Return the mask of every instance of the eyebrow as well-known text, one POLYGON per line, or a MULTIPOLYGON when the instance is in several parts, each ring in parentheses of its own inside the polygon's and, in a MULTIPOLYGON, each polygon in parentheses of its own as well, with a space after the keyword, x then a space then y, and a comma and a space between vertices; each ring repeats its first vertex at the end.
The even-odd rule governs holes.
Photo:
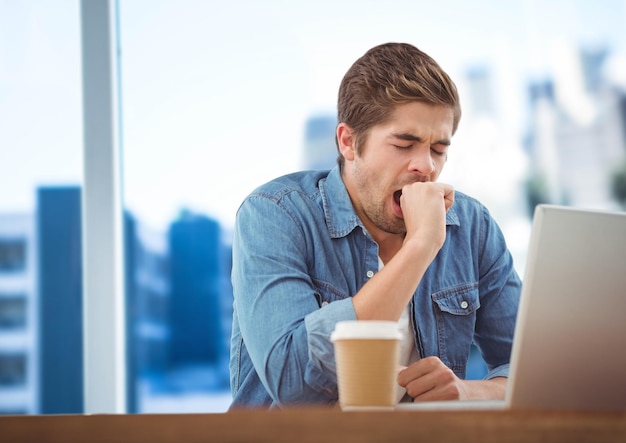
MULTIPOLYGON (((408 133, 392 133, 391 136, 405 141, 418 142, 423 142, 423 139, 421 137, 408 133)), ((449 139, 442 139, 433 143, 433 145, 442 145, 449 146, 451 143, 449 139)))

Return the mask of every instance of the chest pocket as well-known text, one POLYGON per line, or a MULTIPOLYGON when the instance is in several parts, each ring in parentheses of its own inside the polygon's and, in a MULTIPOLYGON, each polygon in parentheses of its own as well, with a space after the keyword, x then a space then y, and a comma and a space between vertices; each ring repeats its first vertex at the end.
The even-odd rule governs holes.
POLYGON ((478 285, 474 283, 455 286, 433 293, 431 297, 434 305, 437 328, 437 337, 440 359, 458 375, 464 377, 473 337, 476 320, 476 312, 480 307, 478 285))
POLYGON ((440 311, 454 315, 469 315, 473 313, 480 307, 480 303, 477 284, 466 284, 442 290, 432 294, 432 300, 438 307, 440 311))

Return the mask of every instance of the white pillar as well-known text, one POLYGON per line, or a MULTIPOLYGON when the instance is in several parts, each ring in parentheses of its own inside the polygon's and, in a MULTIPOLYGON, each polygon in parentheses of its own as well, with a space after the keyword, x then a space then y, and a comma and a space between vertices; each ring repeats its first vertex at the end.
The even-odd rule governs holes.
POLYGON ((120 182, 120 129, 118 99, 118 65, 117 4, 115 0, 80 0, 81 20, 84 139, 84 174, 82 191, 83 289, 84 387, 84 413, 124 413, 126 408, 125 361, 125 330, 123 270, 123 231, 120 182))

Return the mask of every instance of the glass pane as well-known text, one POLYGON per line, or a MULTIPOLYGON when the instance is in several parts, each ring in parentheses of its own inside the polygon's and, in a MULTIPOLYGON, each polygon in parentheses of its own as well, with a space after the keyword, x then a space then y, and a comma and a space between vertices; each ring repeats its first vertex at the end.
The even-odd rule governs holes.
MULTIPOLYGON (((502 6, 489 2, 444 1, 426 4, 408 1, 375 2, 195 1, 120 1, 124 135, 124 197, 130 225, 127 232, 136 256, 130 260, 129 277, 134 368, 131 377, 135 411, 221 411, 229 402, 227 369, 231 308, 229 236, 237 207, 248 192, 272 177, 305 168, 325 168, 334 165, 335 100, 339 83, 348 66, 373 45, 389 41, 408 41, 430 53, 454 77, 459 89, 465 111, 442 178, 484 202, 501 225, 522 274, 533 206, 540 201, 616 208, 616 200, 609 191, 611 169, 624 159, 624 60, 624 2, 508 2, 502 6)), ((480 360, 471 365, 474 378, 485 373, 480 360)))
POLYGON ((0 153, 0 329, 0 413, 21 414, 82 412, 82 360, 80 191, 82 168, 82 125, 78 1, 63 0, 55 2, 35 1, 18 2, 0 1, 0 153))

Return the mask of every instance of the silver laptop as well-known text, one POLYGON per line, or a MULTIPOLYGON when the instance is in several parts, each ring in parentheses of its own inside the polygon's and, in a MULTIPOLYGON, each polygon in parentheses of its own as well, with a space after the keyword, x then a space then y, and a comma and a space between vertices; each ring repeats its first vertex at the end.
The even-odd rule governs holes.
POLYGON ((535 210, 512 351, 510 376, 505 401, 467 401, 408 403, 398 405, 397 409, 494 409, 511 408, 520 409, 601 410, 626 410, 626 213, 606 212, 550 205, 538 205, 535 210))

